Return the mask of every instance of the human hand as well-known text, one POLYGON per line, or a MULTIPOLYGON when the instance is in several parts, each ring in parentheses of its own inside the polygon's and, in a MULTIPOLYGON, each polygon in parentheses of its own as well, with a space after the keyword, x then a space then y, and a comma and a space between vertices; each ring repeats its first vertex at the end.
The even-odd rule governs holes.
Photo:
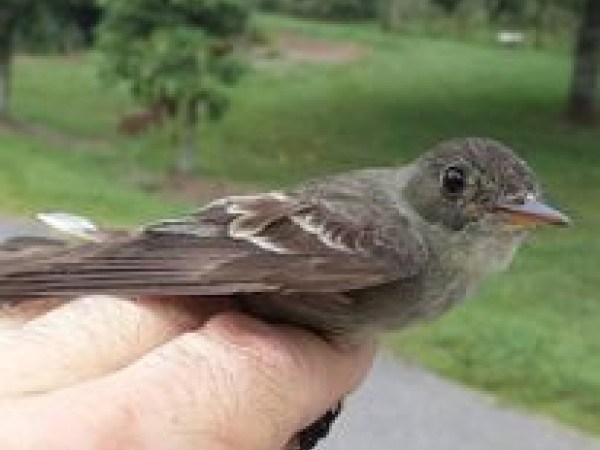
POLYGON ((289 327, 271 326, 237 313, 223 311, 222 305, 196 299, 159 299, 132 301, 109 297, 89 297, 61 305, 49 304, 44 311, 30 309, 33 303, 24 303, 12 313, 11 329, 0 333, 0 448, 8 450, 98 450, 121 449, 144 450, 281 450, 293 435, 316 420, 359 383, 371 365, 373 352, 370 343, 339 348, 307 332, 289 327))

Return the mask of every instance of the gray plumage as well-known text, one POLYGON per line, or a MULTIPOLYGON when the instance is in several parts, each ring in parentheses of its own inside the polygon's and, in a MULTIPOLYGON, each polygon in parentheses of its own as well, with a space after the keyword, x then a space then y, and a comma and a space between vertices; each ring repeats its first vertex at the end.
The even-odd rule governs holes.
POLYGON ((542 204, 539 185, 531 169, 509 149, 496 141, 484 139, 464 139, 444 142, 411 164, 400 168, 363 170, 313 181, 288 191, 227 198, 215 202, 186 217, 153 224, 133 233, 105 234, 100 241, 55 248, 54 243, 25 251, 5 248, 0 260, 0 299, 18 299, 104 293, 133 296, 234 296, 244 310, 269 320, 297 324, 328 333, 352 333, 397 328, 418 319, 435 316, 471 294, 488 274, 507 266, 529 228, 514 222, 516 217, 529 222, 566 223, 568 218, 542 204))

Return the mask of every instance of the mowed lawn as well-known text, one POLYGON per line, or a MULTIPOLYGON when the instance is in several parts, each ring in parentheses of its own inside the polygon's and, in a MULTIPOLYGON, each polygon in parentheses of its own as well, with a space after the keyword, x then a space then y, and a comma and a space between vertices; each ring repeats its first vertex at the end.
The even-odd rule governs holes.
MULTIPOLYGON (((352 41, 363 45, 366 52, 360 60, 338 65, 274 61, 250 72, 233 93, 233 108, 223 122, 202 129, 201 175, 267 187, 286 185, 313 176, 358 167, 405 163, 442 138, 479 134, 504 140, 525 157, 542 177, 552 201, 574 217, 575 226, 567 230, 547 230, 538 234, 520 254, 510 271, 494 280, 475 299, 439 321, 392 336, 388 341, 396 352, 470 385, 493 392, 508 402, 550 414, 563 421, 600 433, 600 211, 600 130, 576 130, 560 121, 570 69, 570 59, 560 52, 539 52, 380 33, 374 25, 327 25, 271 17, 259 19, 273 36, 283 31, 335 41, 352 41)), ((67 58, 25 57, 18 59, 14 100, 16 115, 62 133, 78 137, 74 141, 0 133, 0 207, 15 212, 62 208, 79 211, 110 222, 133 223, 185 210, 188 205, 167 203, 164 199, 139 192, 129 180, 137 163, 148 171, 165 170, 170 153, 168 140, 155 135, 143 138, 118 138, 113 130, 120 115, 134 108, 124 92, 102 86, 96 78, 92 54, 67 58)))

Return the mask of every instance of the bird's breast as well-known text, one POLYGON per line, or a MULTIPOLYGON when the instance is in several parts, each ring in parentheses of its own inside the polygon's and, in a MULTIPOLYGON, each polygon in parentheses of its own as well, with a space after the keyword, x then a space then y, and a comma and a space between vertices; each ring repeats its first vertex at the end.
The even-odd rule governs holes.
POLYGON ((510 233, 497 234, 464 235, 453 240, 446 245, 444 250, 438 250, 437 274, 432 274, 433 279, 427 283, 434 285, 438 284, 444 288, 436 292, 431 292, 429 301, 440 306, 439 311, 444 311, 451 306, 475 295, 483 283, 489 276, 506 270, 512 261, 517 250, 523 239, 523 236, 510 233), (436 277, 443 280, 442 282, 435 282, 436 277))
POLYGON ((418 277, 393 283, 374 289, 370 289, 362 294, 359 304, 362 315, 370 318, 371 323, 375 323, 385 329, 396 329, 424 319, 429 319, 437 317, 455 305, 474 295, 488 276, 507 268, 522 240, 522 236, 508 235, 495 236, 483 235, 477 236, 454 236, 445 240, 442 236, 437 236, 429 246, 430 258, 425 269, 418 277))

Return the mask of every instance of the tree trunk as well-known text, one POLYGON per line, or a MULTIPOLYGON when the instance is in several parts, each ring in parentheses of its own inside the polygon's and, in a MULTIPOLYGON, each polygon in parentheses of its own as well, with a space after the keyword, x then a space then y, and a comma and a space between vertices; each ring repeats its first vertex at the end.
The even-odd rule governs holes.
POLYGON ((400 31, 403 25, 403 21, 402 6, 400 0, 381 0, 379 3, 380 22, 383 30, 389 32, 393 32, 400 31))
POLYGON ((180 150, 176 162, 176 170, 179 174, 186 175, 192 174, 196 168, 197 160, 197 154, 199 145, 198 138, 198 126, 200 118, 198 100, 189 100, 185 106, 180 146, 180 150))
POLYGON ((536 7, 535 14, 533 19, 534 33, 534 47, 537 49, 542 49, 545 44, 544 34, 546 26, 546 19, 548 12, 548 8, 549 6, 547 1, 542 1, 538 0, 536 7))
POLYGON ((578 35, 575 51, 575 59, 567 108, 567 116, 573 122, 579 124, 591 124, 597 117, 597 109, 596 100, 600 60, 600 0, 586 0, 581 24, 578 35))
POLYGON ((459 40, 466 40, 468 35, 469 21, 469 16, 468 18, 469 13, 467 8, 461 8, 461 5, 458 5, 457 9, 453 13, 455 20, 456 35, 459 40))
POLYGON ((12 55, 12 48, 10 35, 7 37, 0 37, 0 115, 8 115, 10 111, 10 97, 11 77, 12 55))

